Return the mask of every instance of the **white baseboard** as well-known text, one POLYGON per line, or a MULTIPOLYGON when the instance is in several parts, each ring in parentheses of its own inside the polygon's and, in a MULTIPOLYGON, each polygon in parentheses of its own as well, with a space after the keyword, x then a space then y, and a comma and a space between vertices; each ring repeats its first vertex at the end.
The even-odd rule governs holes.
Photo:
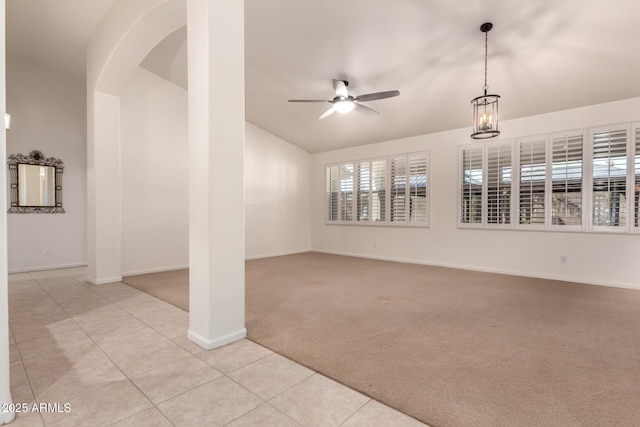
POLYGON ((43 266, 37 266, 24 268, 10 269, 8 271, 9 274, 20 273, 24 273, 38 271, 54 270, 68 268, 84 267, 87 265, 85 261, 81 263, 75 263, 55 265, 43 266))
POLYGON ((219 337, 213 339, 207 338, 189 329, 187 335, 190 340, 205 349, 208 350, 214 349, 239 340, 245 338, 247 334, 246 328, 242 328, 241 330, 227 334, 223 336, 219 337))
POLYGON ((274 253, 258 255, 250 256, 245 257, 245 260, 254 260, 274 257, 281 256, 293 255, 297 254, 306 253, 312 251, 310 248, 309 249, 305 249, 296 251, 291 251, 274 253))
POLYGON ((494 269, 454 264, 428 262, 420 260, 412 260, 389 257, 378 256, 327 250, 313 249, 314 252, 345 256, 350 256, 359 258, 372 259, 404 263, 432 266, 451 268, 473 271, 492 273, 535 278, 568 282, 591 285, 640 290, 640 285, 625 283, 594 281, 580 278, 557 276, 550 275, 530 274, 502 269, 494 269))
MULTIPOLYGON (((3 411, 1 412, 0 413, 0 425, 8 424, 8 423, 12 422, 15 418, 15 413, 11 411, 3 411)), ((5 403, 11 403, 9 402, 2 402, 5 403)))
MULTIPOLYGON (((186 264, 187 265, 182 265, 138 270, 123 272, 121 276, 130 276, 146 274, 154 273, 171 271, 183 269, 188 269, 190 265, 186 264)), ((292 255, 302 253, 310 252, 312 249, 304 249, 297 251, 290 251, 273 253, 257 255, 245 257, 245 260, 252 260, 268 258, 280 256, 292 255)))
POLYGON ((109 277, 101 279, 97 279, 90 277, 86 278, 88 282, 94 285, 100 285, 118 282, 122 282, 122 276, 112 276, 114 277, 109 277))
POLYGON ((160 267, 147 269, 130 271, 126 272, 122 272, 122 276, 132 276, 146 274, 164 272, 184 269, 188 269, 190 265, 186 264, 186 265, 171 266, 165 267, 160 267))
MULTIPOLYGON (((186 264, 185 265, 181 265, 162 267, 128 271, 122 272, 122 276, 132 276, 146 274, 165 272, 179 270, 184 269, 188 269, 190 265, 186 264)), ((257 255, 246 257, 245 256, 245 260, 251 260, 275 257, 280 256, 292 255, 302 253, 310 252, 312 249, 304 249, 302 250, 281 252, 257 255)))

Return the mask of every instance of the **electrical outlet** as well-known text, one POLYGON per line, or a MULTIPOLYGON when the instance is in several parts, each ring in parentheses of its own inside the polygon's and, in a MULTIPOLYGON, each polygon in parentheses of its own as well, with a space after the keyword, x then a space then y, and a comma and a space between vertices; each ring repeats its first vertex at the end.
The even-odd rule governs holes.
POLYGON ((50 250, 47 248, 43 250, 43 255, 45 256, 49 256, 50 254, 50 250))
POLYGON ((563 264, 567 264, 568 261, 568 257, 565 255, 561 255, 560 258, 560 263, 563 264))

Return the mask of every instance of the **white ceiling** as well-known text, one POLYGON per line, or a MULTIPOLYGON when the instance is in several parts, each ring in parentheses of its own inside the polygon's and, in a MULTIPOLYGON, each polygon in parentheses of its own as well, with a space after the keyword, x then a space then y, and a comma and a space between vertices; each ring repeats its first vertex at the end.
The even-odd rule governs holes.
MULTIPOLYGON (((495 27, 489 34, 489 92, 501 95, 501 120, 640 96, 640 55, 637 48, 640 37, 640 3, 636 0, 534 0, 303 0, 245 0, 245 74, 246 120, 312 153, 326 150, 470 126, 471 114, 470 100, 482 93, 484 70, 484 35, 478 27, 489 20, 495 27), (322 121, 315 120, 330 104, 292 104, 287 99, 330 99, 333 95, 331 78, 349 79, 352 95, 398 89, 402 94, 398 97, 365 103, 381 113, 377 116, 335 114, 322 121)), ((81 78, 84 72, 84 44, 113 0, 7 0, 7 51, 81 78)), ((186 87, 186 30, 182 29, 171 35, 148 56, 142 65, 160 75, 186 87)))

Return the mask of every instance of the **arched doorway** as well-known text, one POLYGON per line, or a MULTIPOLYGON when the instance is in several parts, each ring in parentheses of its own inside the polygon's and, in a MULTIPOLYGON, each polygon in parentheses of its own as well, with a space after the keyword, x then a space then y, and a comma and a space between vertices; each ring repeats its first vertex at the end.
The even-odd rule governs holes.
POLYGON ((188 27, 189 73, 189 213, 190 323, 188 335, 191 340, 206 348, 214 348, 247 336, 244 326, 244 62, 244 2, 205 0, 168 0, 151 2, 140 0, 117 2, 103 21, 88 46, 87 104, 88 118, 87 176, 88 198, 87 221, 89 278, 95 285, 121 280, 120 155, 120 110, 119 91, 149 51, 167 35, 186 23, 188 27))

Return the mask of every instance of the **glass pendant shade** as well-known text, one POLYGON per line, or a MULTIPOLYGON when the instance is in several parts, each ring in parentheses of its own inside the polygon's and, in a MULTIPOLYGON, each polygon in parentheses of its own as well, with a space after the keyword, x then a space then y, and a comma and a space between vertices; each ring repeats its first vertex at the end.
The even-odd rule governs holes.
POLYGON ((473 132, 470 136, 474 139, 486 139, 495 137, 500 134, 498 127, 498 103, 500 96, 498 95, 487 95, 485 92, 485 95, 474 98, 471 102, 473 109, 473 121, 474 119, 473 132))

